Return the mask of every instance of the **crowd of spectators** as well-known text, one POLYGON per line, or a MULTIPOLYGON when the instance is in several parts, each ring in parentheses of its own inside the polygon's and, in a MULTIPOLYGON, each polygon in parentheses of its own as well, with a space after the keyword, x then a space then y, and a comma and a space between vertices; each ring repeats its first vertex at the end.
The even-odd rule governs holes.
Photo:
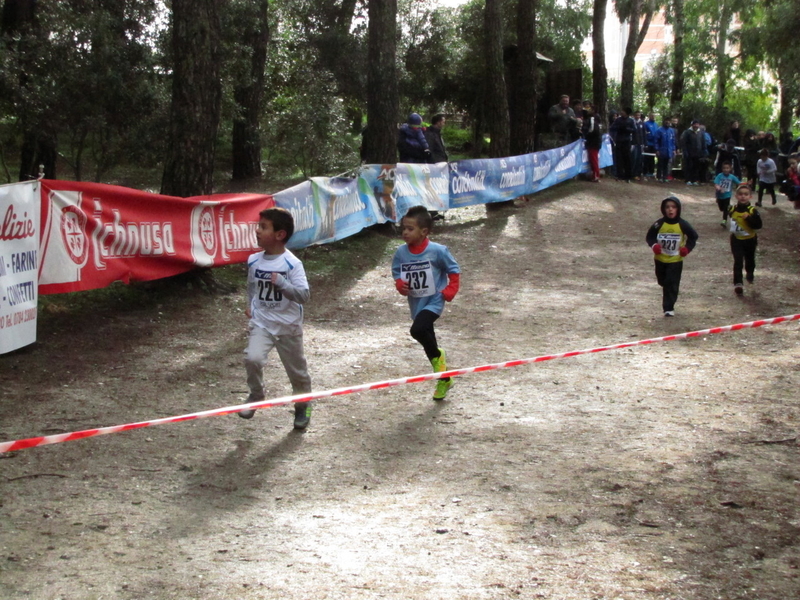
MULTIPOLYGON (((624 108, 610 111, 606 118, 598 114, 590 100, 571 100, 567 94, 548 110, 549 127, 560 145, 583 138, 586 143, 592 181, 600 182, 598 158, 604 132, 611 136, 614 162, 607 171, 617 179, 627 182, 651 179, 662 183, 681 178, 688 186, 711 185, 726 163, 731 165, 731 173, 739 180, 749 182, 754 189, 772 194, 772 190, 759 175, 759 161, 767 157, 776 164, 774 185, 792 200, 800 204, 800 137, 795 138, 790 131, 784 131, 778 140, 772 132, 742 129, 738 120, 731 121, 717 139, 701 120, 693 118, 682 128, 678 116, 665 116, 659 121, 652 111, 645 118, 641 111, 624 108)), ((446 121, 444 115, 435 115, 428 127, 424 127, 422 116, 413 112, 398 130, 398 152, 400 162, 417 163, 435 163, 448 161, 448 154, 440 132, 446 121)))
MULTIPOLYGON (((731 172, 742 181, 747 181, 757 190, 771 192, 759 176, 759 161, 765 157, 773 161, 777 168, 775 184, 781 193, 800 203, 800 176, 797 171, 800 160, 800 136, 796 137, 789 131, 783 131, 779 139, 771 132, 742 129, 738 120, 732 121, 716 138, 701 119, 692 118, 682 129, 678 116, 663 117, 660 122, 652 111, 645 120, 643 112, 625 108, 610 111, 607 119, 599 119, 590 101, 575 100, 571 103, 569 97, 565 95, 547 113, 552 132, 565 144, 583 137, 587 140, 587 150, 602 133, 609 133, 613 145, 614 165, 608 170, 616 179, 628 182, 651 178, 662 183, 680 178, 689 186, 712 184, 714 177, 721 172, 723 163, 731 163, 731 172)), ((592 166, 592 181, 599 181, 599 176, 592 166)))

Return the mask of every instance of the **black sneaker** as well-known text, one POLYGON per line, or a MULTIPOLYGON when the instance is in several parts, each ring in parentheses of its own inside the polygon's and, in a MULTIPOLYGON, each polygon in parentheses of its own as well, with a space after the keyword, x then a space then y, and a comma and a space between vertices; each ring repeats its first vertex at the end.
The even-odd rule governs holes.
POLYGON ((754 280, 754 275, 752 274, 747 274, 746 276, 746 280, 749 284, 753 284, 754 280))
POLYGON ((742 284, 735 284, 734 287, 734 291, 737 296, 742 296, 743 294, 743 288, 742 284))
POLYGON ((301 430, 305 429, 309 425, 312 408, 312 402, 306 402, 304 403, 296 403, 295 406, 294 429, 301 430))

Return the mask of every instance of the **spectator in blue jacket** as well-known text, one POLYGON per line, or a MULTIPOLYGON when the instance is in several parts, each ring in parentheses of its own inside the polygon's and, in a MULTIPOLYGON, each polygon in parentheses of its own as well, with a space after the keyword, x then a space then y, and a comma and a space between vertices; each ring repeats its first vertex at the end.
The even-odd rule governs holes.
POLYGON ((407 122, 401 126, 398 132, 398 140, 397 144, 399 155, 399 162, 404 163, 429 163, 431 154, 422 126, 422 119, 420 115, 416 113, 412 113, 408 118, 407 122))
POLYGON ((655 156, 651 156, 655 153, 655 134, 659 128, 655 114, 651 112, 644 124, 646 130, 645 153, 643 160, 644 173, 645 177, 653 177, 655 173, 655 156))
POLYGON ((665 116, 662 127, 658 128, 654 137, 654 143, 657 161, 657 179, 662 182, 666 183, 670 174, 670 166, 677 149, 677 142, 675 129, 671 125, 671 118, 665 116))

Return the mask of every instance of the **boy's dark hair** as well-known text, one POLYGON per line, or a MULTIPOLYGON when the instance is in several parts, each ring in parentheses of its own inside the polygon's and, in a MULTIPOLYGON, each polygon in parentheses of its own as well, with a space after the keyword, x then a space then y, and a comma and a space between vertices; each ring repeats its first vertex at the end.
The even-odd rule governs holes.
POLYGON ((732 165, 733 164, 729 161, 723 161, 722 164, 723 168, 724 166, 728 166, 731 167, 732 165))
POLYGON ((404 216, 403 218, 412 218, 416 220, 418 226, 422 229, 426 229, 431 230, 433 226, 433 219, 425 206, 417 205, 410 208, 404 216))
POLYGON ((259 214, 260 219, 265 219, 271 222, 274 231, 282 231, 286 232, 284 243, 289 241, 294 232, 294 222, 292 214, 286 209, 275 207, 263 210, 259 214))
POLYGON ((752 194, 753 190, 752 186, 748 183, 740 183, 736 188, 737 192, 740 189, 744 189, 744 188, 748 189, 752 194))
POLYGON ((762 148, 760 152, 760 156, 765 157, 769 157, 769 150, 765 148, 762 148))
POLYGON ((446 117, 442 114, 437 114, 432 117, 431 122, 431 126, 436 126, 446 117))

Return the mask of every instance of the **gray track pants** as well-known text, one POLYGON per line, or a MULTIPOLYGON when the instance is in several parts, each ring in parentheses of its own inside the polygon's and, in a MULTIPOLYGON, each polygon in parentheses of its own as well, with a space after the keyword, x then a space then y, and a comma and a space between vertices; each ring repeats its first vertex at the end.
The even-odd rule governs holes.
POLYGON ((276 349, 291 383, 294 395, 311 392, 311 380, 307 370, 307 364, 303 349, 303 334, 295 335, 273 336, 261 327, 251 326, 248 345, 244 352, 245 356, 244 360, 247 376, 247 382, 250 392, 247 402, 254 402, 265 398, 265 392, 263 376, 263 369, 267 362, 268 355, 272 349, 276 349))

